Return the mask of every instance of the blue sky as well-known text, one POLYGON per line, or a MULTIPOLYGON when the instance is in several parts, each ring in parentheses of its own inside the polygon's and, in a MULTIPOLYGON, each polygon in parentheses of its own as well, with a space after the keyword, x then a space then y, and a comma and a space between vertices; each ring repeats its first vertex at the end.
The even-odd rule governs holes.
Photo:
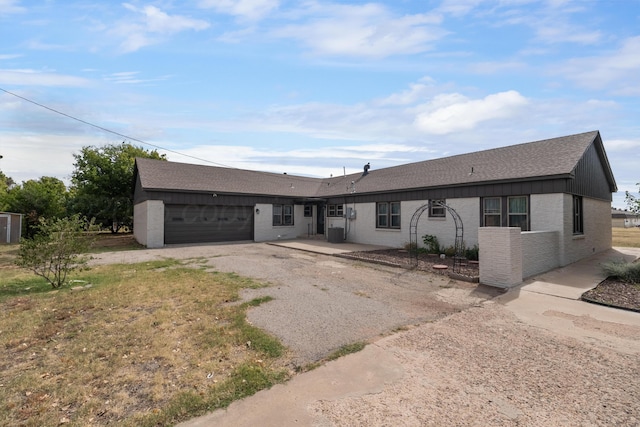
POLYGON ((68 183, 73 167, 73 156, 82 146, 114 143, 144 141, 170 150, 168 160, 322 177, 360 171, 367 161, 373 169, 599 129, 620 191, 614 197, 615 207, 625 207, 624 190, 637 192, 640 173, 640 0, 580 1, 476 0, 345 2, 264 0, 62 1, 0 0, 0 88, 133 139, 127 139, 92 127, 0 91, 0 170, 18 182, 53 175, 68 183))

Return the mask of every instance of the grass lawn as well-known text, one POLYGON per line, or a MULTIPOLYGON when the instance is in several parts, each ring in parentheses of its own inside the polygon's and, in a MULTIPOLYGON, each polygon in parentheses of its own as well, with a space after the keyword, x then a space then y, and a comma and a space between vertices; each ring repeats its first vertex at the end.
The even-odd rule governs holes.
POLYGON ((620 247, 640 247, 640 227, 623 228, 615 227, 612 230, 612 245, 620 247))
POLYGON ((235 275, 204 271, 201 260, 186 262, 167 260, 137 264, 103 266, 72 274, 72 283, 54 291, 41 279, 10 264, 18 249, 14 246, 0 246, 0 347, 2 351, 0 362, 0 426, 114 425, 145 426, 169 425, 227 405, 232 401, 288 379, 287 350, 275 339, 245 321, 247 307, 265 302, 268 298, 237 304, 240 289, 265 285, 235 275))

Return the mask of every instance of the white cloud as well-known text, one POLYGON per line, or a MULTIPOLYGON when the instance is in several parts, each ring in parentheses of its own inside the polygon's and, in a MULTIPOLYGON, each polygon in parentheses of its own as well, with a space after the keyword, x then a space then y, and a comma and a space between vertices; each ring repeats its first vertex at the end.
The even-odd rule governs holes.
POLYGON ((572 59, 568 61, 555 72, 563 76, 581 86, 592 89, 602 89, 619 96, 640 96, 640 36, 624 39, 619 49, 596 56, 572 59))
POLYGON ((272 11, 278 8, 279 4, 279 0, 201 0, 198 5, 202 8, 212 8, 218 12, 235 16, 242 19, 253 21, 261 19, 272 11))
POLYGON ((0 54, 0 60, 7 60, 14 59, 22 57, 22 55, 20 54, 0 54))
POLYGON ((376 104, 381 106, 390 105, 412 105, 427 98, 435 89, 435 81, 428 77, 423 77, 418 83, 409 83, 409 88, 401 92, 392 94, 385 98, 375 101, 376 104))
POLYGON ((418 114, 415 120, 415 125, 420 129, 429 133, 441 135, 459 131, 472 129, 482 122, 497 119, 505 119, 515 114, 518 108, 525 106, 529 101, 516 91, 511 90, 487 96, 482 99, 470 100, 459 94, 451 94, 439 95, 431 102, 420 107, 425 111, 418 114))
POLYGON ((122 21, 111 30, 109 32, 119 38, 125 39, 120 46, 122 51, 127 52, 132 52, 149 45, 158 43, 166 37, 183 31, 192 30, 198 31, 209 28, 210 24, 206 21, 198 19, 194 19, 179 15, 169 15, 156 7, 150 5, 140 8, 124 2, 123 6, 127 9, 135 13, 133 18, 122 21))
POLYGON ((28 69, 0 69, 0 83, 4 84, 34 86, 55 86, 82 87, 90 85, 90 81, 86 79, 74 76, 58 74, 53 72, 46 72, 28 69))
POLYGON ((550 44, 561 43, 566 43, 570 42, 585 45, 595 44, 601 41, 603 37, 602 32, 595 30, 581 27, 562 22, 561 23, 554 19, 550 20, 545 20, 538 22, 535 28, 537 38, 540 40, 550 44))
POLYGON ((118 72, 103 76, 103 80, 117 84, 134 84, 147 83, 167 80, 170 76, 162 76, 154 78, 143 78, 139 77, 140 72, 136 71, 132 71, 128 72, 118 72))
POLYGON ((18 13, 22 13, 26 11, 26 8, 17 5, 21 2, 18 0, 0 0, 0 16, 18 13))
MULTIPOLYGON (((601 42, 605 36, 602 31, 594 28, 589 22, 593 13, 578 2, 568 1, 548 1, 544 2, 524 0, 502 1, 486 14, 494 20, 490 25, 497 26, 511 25, 529 27, 535 34, 534 41, 548 45, 554 45, 566 43, 574 43, 582 45, 592 45, 601 42)), ((537 51, 539 47, 530 48, 529 51, 537 51)))
POLYGON ((609 139, 604 142, 606 151, 609 152, 621 151, 631 153, 640 151, 640 140, 626 139, 609 139))
POLYGON ((345 5, 331 4, 325 5, 313 4, 309 11, 314 16, 307 21, 284 26, 271 32, 274 37, 297 40, 319 55, 344 55, 377 58, 395 55, 415 54, 431 49, 431 43, 443 37, 447 33, 437 26, 442 20, 441 16, 422 14, 395 16, 384 6, 372 3, 360 5, 345 5))
POLYGON ((69 184, 74 161, 73 154, 78 153, 83 146, 90 145, 104 145, 107 141, 84 134, 73 135, 65 134, 35 134, 22 131, 23 132, 3 133, 2 153, 4 157, 1 164, 4 173, 18 183, 32 179, 37 179, 43 176, 54 176, 69 184))
MULTIPOLYGON (((211 152, 216 153, 215 162, 219 165, 224 165, 237 168, 280 173, 284 172, 306 176, 327 177, 331 175, 340 175, 345 171, 341 168, 347 163, 355 166, 346 167, 346 173, 354 173, 362 170, 361 166, 368 162, 376 161, 372 167, 379 168, 407 162, 408 158, 416 153, 432 153, 432 150, 403 144, 363 144, 361 145, 340 145, 288 150, 256 147, 245 145, 201 145, 179 151, 184 154, 202 159, 211 158, 211 152)), ((166 152, 168 159, 174 161, 211 165, 211 163, 181 156, 174 153, 166 152)))
POLYGON ((483 0, 444 0, 441 4, 438 10, 444 13, 452 15, 456 17, 460 17, 465 15, 469 13, 483 2, 483 0))

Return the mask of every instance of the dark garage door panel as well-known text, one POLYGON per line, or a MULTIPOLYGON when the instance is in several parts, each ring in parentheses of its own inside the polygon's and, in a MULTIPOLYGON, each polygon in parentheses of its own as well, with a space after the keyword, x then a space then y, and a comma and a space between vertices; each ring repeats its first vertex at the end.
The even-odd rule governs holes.
POLYGON ((253 240, 253 206, 217 206, 195 205, 165 205, 165 244, 215 242, 249 240, 253 240))

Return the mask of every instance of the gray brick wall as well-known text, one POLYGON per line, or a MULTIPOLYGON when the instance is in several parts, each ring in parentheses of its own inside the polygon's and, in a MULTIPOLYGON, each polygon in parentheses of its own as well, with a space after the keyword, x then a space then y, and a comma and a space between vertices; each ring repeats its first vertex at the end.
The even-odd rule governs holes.
POLYGON ((506 227, 483 227, 479 229, 478 235, 479 239, 480 283, 493 286, 506 288, 515 286, 521 283, 523 278, 522 253, 522 235, 520 228, 506 227))

